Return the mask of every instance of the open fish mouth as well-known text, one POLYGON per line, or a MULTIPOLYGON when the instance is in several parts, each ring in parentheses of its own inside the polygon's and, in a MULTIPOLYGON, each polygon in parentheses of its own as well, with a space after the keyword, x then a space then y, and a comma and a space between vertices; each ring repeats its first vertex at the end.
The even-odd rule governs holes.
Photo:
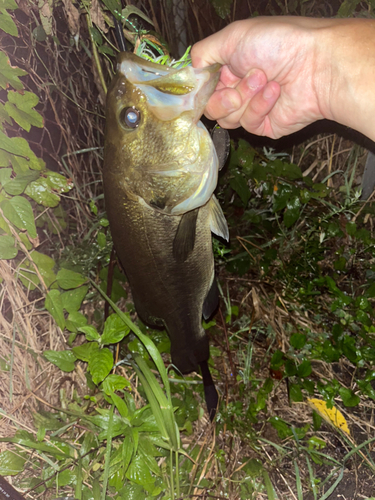
POLYGON ((145 94, 150 111, 159 119, 164 121, 173 120, 186 111, 194 111, 193 123, 197 123, 201 116, 208 100, 214 90, 219 79, 219 71, 221 66, 217 64, 204 68, 196 69, 190 66, 178 69, 146 61, 130 52, 122 52, 119 56, 117 71, 121 73, 128 81, 145 94))

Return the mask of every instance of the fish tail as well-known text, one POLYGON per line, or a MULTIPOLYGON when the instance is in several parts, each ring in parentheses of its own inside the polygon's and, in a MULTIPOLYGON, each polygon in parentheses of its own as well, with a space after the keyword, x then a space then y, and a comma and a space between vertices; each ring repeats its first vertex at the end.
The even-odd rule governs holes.
POLYGON ((203 380, 204 387, 205 399, 209 416, 211 422, 214 420, 216 413, 218 405, 219 397, 211 374, 208 365, 207 360, 199 364, 203 380))

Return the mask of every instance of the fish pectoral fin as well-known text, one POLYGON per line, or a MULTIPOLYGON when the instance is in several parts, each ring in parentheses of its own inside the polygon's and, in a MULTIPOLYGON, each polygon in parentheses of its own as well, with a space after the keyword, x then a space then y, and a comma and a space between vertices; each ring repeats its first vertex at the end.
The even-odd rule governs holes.
POLYGON ((194 249, 196 232, 196 225, 199 208, 195 209, 182 215, 181 219, 176 232, 173 243, 173 255, 175 259, 179 262, 185 262, 189 255, 194 249))
POLYGON ((225 164, 228 158, 230 150, 230 138, 228 130, 222 128, 216 125, 211 134, 212 140, 216 150, 217 155, 219 162, 219 170, 221 170, 225 164))
POLYGON ((210 228, 213 233, 218 236, 224 239, 228 242, 229 240, 229 232, 228 225, 222 210, 216 197, 213 195, 209 202, 210 224, 210 228))
POLYGON ((213 280, 210 288, 204 301, 202 311, 202 315, 205 321, 209 319, 213 314, 217 308, 219 303, 219 292, 215 277, 213 275, 213 280))

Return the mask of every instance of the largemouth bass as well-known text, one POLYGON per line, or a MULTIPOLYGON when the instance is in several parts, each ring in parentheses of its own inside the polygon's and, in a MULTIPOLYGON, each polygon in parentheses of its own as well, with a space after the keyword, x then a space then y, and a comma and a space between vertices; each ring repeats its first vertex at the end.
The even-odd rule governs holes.
POLYGON ((141 319, 147 324, 165 327, 170 337, 172 362, 182 374, 197 371, 200 364, 204 373, 209 355, 208 338, 202 326, 202 317, 209 318, 217 307, 218 297, 215 279, 211 231, 228 240, 228 228, 222 211, 213 193, 217 183, 219 164, 215 149, 208 131, 199 120, 219 78, 219 65, 197 70, 189 66, 181 69, 174 69, 149 62, 129 52, 122 52, 119 56, 116 74, 109 87, 107 96, 104 162, 104 188, 106 208, 115 248, 130 284, 136 309, 141 319))

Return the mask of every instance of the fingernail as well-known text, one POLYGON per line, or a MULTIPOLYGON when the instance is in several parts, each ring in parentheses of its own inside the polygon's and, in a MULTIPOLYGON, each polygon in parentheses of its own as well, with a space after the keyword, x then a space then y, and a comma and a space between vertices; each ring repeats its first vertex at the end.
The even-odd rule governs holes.
POLYGON ((248 87, 252 90, 256 90, 257 89, 264 83, 262 78, 262 74, 258 72, 260 71, 255 70, 254 72, 247 77, 246 83, 248 87))
POLYGON ((274 94, 272 87, 268 86, 264 89, 263 94, 264 99, 268 100, 272 98, 274 94))

